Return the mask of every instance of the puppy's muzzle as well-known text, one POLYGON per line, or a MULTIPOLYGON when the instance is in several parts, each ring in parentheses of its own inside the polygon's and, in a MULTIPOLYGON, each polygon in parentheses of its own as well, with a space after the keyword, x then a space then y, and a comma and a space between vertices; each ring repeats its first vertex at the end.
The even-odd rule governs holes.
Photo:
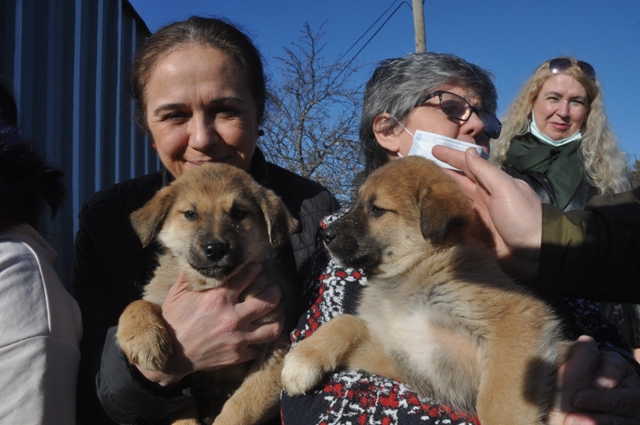
POLYGON ((204 254, 209 260, 213 262, 217 262, 223 259, 225 255, 227 255, 229 251, 229 244, 225 242, 221 241, 210 241, 204 245, 203 250, 204 254))
POLYGON ((193 268, 206 277, 219 278, 229 275, 243 262, 242 250, 237 245, 234 249, 228 241, 217 239, 210 239, 200 244, 196 244, 192 245, 189 255, 189 264, 193 268))
POLYGON ((334 226, 329 226, 322 231, 323 240, 326 245, 328 245, 335 240, 337 236, 337 232, 334 226))

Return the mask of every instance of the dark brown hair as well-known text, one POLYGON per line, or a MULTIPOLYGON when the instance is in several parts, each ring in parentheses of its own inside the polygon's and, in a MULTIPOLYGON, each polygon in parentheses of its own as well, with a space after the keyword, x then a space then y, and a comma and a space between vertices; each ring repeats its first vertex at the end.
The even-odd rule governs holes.
POLYGON ((172 52, 191 44, 209 46, 219 50, 227 55, 235 65, 240 73, 244 75, 254 100, 259 124, 263 122, 267 95, 266 84, 261 55, 249 37, 232 24, 221 19, 192 16, 186 20, 172 23, 160 29, 148 38, 136 55, 133 68, 132 88, 133 96, 136 102, 137 122, 143 129, 148 130, 146 119, 146 87, 151 73, 158 62, 172 52))

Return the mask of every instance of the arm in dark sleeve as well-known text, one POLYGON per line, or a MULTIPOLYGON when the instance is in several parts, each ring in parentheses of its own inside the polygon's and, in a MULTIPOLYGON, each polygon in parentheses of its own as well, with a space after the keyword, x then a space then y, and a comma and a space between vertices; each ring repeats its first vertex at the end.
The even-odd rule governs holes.
POLYGON ((640 303, 640 187, 631 191, 613 195, 594 196, 585 211, 573 211, 565 213, 554 207, 543 204, 543 230, 539 272, 536 284, 537 289, 552 294, 603 301, 626 302, 640 303))
POLYGON ((107 415, 117 423, 130 424, 147 424, 158 423, 170 413, 183 406, 191 396, 191 389, 183 383, 188 382, 188 377, 177 387, 162 394, 151 389, 138 374, 134 367, 130 365, 124 354, 117 345, 115 337, 117 326, 109 329, 102 354, 101 366, 96 381, 98 398, 107 415))
POLYGON ((77 399, 77 419, 79 424, 115 424, 114 420, 124 423, 141 423, 150 422, 171 406, 171 411, 183 404, 183 397, 169 398, 155 394, 133 374, 112 337, 107 336, 109 329, 117 325, 120 314, 131 301, 140 298, 141 285, 137 283, 133 266, 144 261, 144 255, 129 247, 131 240, 124 231, 114 229, 127 229, 128 223, 122 217, 92 210, 86 204, 79 215, 79 229, 76 236, 74 261, 71 282, 71 290, 81 309, 84 330, 81 345, 81 362, 78 376, 77 399), (149 416, 145 416, 145 412, 154 412, 149 416), (126 397, 126 403, 121 401, 126 397))

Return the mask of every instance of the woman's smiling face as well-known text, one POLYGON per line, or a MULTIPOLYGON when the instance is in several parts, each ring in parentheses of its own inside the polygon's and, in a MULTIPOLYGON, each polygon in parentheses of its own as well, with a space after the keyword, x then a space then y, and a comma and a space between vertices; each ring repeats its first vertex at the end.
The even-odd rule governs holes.
POLYGON ((145 91, 147 124, 163 165, 177 178, 190 168, 209 162, 222 162, 247 170, 255 149, 259 128, 255 103, 246 80, 226 54, 212 47, 193 44, 173 51, 157 63, 150 74, 145 91))
POLYGON ((585 89, 574 77, 564 74, 559 74, 551 77, 543 84, 533 106, 533 112, 536 125, 541 133, 556 141, 572 136, 580 130, 585 120, 588 103, 588 97, 585 89))

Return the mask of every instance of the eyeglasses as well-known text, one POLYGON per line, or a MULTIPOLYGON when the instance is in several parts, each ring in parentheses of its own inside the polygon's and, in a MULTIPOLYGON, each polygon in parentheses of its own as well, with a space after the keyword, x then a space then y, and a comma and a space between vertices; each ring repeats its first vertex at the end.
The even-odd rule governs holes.
POLYGON ((485 134, 492 139, 496 139, 500 136, 502 125, 495 115, 485 110, 481 110, 469 104, 467 100, 456 94, 450 92, 439 90, 420 97, 414 107, 422 106, 428 100, 437 96, 440 102, 440 106, 443 112, 450 117, 462 121, 466 121, 470 119, 471 115, 475 112, 483 124, 485 134))
MULTIPOLYGON (((573 65, 571 59, 567 58, 556 58, 549 61, 549 68, 552 74, 557 74, 562 73, 568 69, 573 65)), ((595 70, 592 65, 588 63, 583 61, 577 60, 576 64, 583 74, 588 77, 594 79, 596 74, 595 70)))

